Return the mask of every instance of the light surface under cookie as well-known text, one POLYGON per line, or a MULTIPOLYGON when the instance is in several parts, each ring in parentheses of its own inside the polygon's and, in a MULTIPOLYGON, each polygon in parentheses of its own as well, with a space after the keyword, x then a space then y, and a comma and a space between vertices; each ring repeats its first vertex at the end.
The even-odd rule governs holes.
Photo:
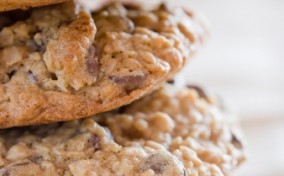
POLYGON ((231 124, 227 122, 228 114, 221 111, 219 107, 198 96, 196 90, 186 88, 173 91, 172 87, 167 87, 152 94, 130 105, 116 111, 102 114, 92 118, 82 120, 39 126, 0 130, 0 156, 1 175, 17 176, 26 175, 72 175, 81 176, 97 175, 114 176, 120 175, 137 176, 186 176, 219 176, 230 175, 237 166, 245 160, 242 139, 234 132, 231 124))

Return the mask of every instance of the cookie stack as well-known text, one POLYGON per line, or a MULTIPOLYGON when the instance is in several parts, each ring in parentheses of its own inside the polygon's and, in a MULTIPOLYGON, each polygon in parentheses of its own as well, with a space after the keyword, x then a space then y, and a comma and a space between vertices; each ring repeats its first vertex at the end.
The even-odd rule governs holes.
POLYGON ((134 4, 117 2, 104 4, 101 8, 90 11, 80 6, 78 2, 59 0, 46 0, 42 1, 28 0, 17 1, 13 0, 0 0, 0 90, 0 175, 7 176, 157 176, 218 176, 229 175, 245 159, 242 141, 234 125, 228 122, 228 114, 214 97, 210 96, 200 88, 195 86, 177 86, 166 82, 173 82, 175 74, 179 72, 203 41, 206 33, 205 28, 193 12, 184 9, 163 4, 150 10, 134 4))

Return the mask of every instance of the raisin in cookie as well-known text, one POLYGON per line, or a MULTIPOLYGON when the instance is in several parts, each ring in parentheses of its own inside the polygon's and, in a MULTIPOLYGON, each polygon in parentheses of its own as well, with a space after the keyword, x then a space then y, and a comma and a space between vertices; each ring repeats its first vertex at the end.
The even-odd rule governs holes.
POLYGON ((35 7, 47 5, 59 3, 61 3, 68 0, 0 0, 0 11, 6 11, 16 9, 26 9, 31 7, 35 7))
POLYGON ((94 175, 115 176, 119 175, 136 176, 220 176, 229 175, 244 159, 243 142, 234 130, 230 123, 226 122, 227 116, 214 102, 210 97, 200 97, 196 90, 186 88, 172 91, 172 87, 166 87, 130 105, 112 112, 104 113, 88 119, 46 125, 0 130, 0 175, 7 175, 12 176, 17 175, 64 175, 89 176, 94 175))
POLYGON ((111 4, 100 10, 92 13, 92 17, 87 13, 77 8, 73 2, 63 4, 39 8, 26 11, 26 18, 18 20, 17 16, 5 16, 10 24, 2 26, 0 34, 0 128, 62 121, 75 119, 114 109, 131 102, 159 87, 165 81, 170 78, 181 69, 185 62, 200 44, 203 34, 198 22, 194 21, 192 17, 180 9, 170 11, 163 5, 156 10, 147 12, 120 4, 111 4))

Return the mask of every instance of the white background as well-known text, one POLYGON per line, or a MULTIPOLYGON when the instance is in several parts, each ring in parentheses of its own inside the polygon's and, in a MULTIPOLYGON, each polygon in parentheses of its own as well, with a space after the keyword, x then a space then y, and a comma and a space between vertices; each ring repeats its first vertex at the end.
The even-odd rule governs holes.
POLYGON ((231 109, 239 115, 243 128, 247 138, 249 158, 236 172, 235 176, 284 176, 284 0, 178 0, 170 2, 181 3, 199 10, 206 14, 211 23, 211 37, 193 60, 189 64, 183 72, 183 73, 190 82, 202 84, 211 90, 223 96, 231 109))

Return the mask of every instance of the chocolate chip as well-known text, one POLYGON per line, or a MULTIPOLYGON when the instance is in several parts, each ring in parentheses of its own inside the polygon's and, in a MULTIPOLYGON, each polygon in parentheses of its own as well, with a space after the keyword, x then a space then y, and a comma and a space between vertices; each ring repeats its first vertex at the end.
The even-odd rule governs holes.
POLYGON ((53 80, 58 80, 58 78, 56 74, 52 73, 50 73, 50 78, 53 80))
POLYGON ((152 169, 156 174, 160 174, 163 173, 162 167, 164 167, 159 163, 154 164, 156 165, 151 165, 150 169, 152 169))
POLYGON ((30 159, 31 161, 38 164, 42 162, 43 161, 43 157, 41 156, 32 156, 30 159))
POLYGON ((149 169, 153 170, 156 174, 162 174, 163 170, 161 169, 165 166, 160 163, 149 163, 152 161, 148 161, 148 163, 146 163, 150 165, 149 168, 149 169))
POLYGON ((163 172, 167 169, 168 165, 168 163, 167 159, 166 159, 159 153, 155 154, 153 154, 148 157, 143 163, 142 168, 143 171, 148 170, 150 169, 154 171, 156 175, 157 174, 163 174, 163 172))
POLYGON ((14 70, 10 71, 12 72, 7 73, 7 74, 10 80, 15 74, 17 72, 14 70))
POLYGON ((204 89, 199 86, 195 85, 188 85, 186 86, 190 89, 193 89, 198 93, 199 97, 204 99, 207 100, 208 98, 208 96, 204 89))
POLYGON ((27 72, 28 78, 32 83, 36 83, 37 82, 37 78, 31 70, 30 70, 27 72))
POLYGON ((168 80, 167 83, 172 84, 176 83, 175 82, 175 80, 168 80))
POLYGON ((232 131, 231 141, 233 145, 237 148, 242 149, 243 147, 243 145, 241 141, 238 136, 235 136, 237 135, 233 132, 232 131))
POLYGON ((100 141, 99 137, 96 135, 92 135, 88 140, 89 145, 96 149, 99 149, 100 147, 99 143, 100 141))
POLYGON ((138 168, 140 172, 144 172, 150 170, 154 171, 154 175, 168 175, 181 176, 185 176, 188 174, 185 172, 184 165, 176 157, 171 154, 164 151, 160 151, 158 152, 153 154, 149 156, 143 161, 139 164, 138 168))
POLYGON ((42 40, 42 44, 37 44, 34 40, 30 40, 26 42, 26 45, 33 51, 44 53, 46 50, 46 45, 42 40))
POLYGON ((160 3, 159 9, 163 10, 164 11, 168 11, 169 9, 169 5, 165 4, 167 3, 162 3, 161 5, 160 3))
POLYGON ((185 169, 183 167, 183 176, 187 176, 187 173, 185 169))
POLYGON ((158 9, 159 10, 167 12, 171 14, 173 14, 172 8, 169 4, 165 3, 162 3, 158 9))
POLYGON ((117 84, 123 86, 126 91, 126 92, 130 92, 139 87, 143 84, 147 77, 147 74, 136 74, 138 75, 133 75, 117 76, 110 76, 109 79, 110 79, 117 84))
POLYGON ((34 40, 30 40, 26 42, 26 45, 33 51, 39 51, 39 47, 38 46, 34 40))
POLYGON ((123 4, 126 9, 129 10, 139 10, 142 8, 138 5, 140 4, 136 4, 132 2, 126 2, 123 4))
POLYGON ((218 96, 219 95, 214 96, 210 96, 210 94, 203 88, 199 86, 195 85, 187 85, 187 88, 192 89, 193 89, 198 93, 199 97, 207 101, 208 102, 217 106, 221 109, 219 110, 225 111, 223 112, 227 111, 227 108, 222 97, 218 96))
POLYGON ((86 57, 87 61, 87 65, 88 71, 91 75, 96 76, 99 74, 99 54, 98 49, 95 45, 91 45, 90 49, 89 47, 89 52, 87 58, 86 57))

